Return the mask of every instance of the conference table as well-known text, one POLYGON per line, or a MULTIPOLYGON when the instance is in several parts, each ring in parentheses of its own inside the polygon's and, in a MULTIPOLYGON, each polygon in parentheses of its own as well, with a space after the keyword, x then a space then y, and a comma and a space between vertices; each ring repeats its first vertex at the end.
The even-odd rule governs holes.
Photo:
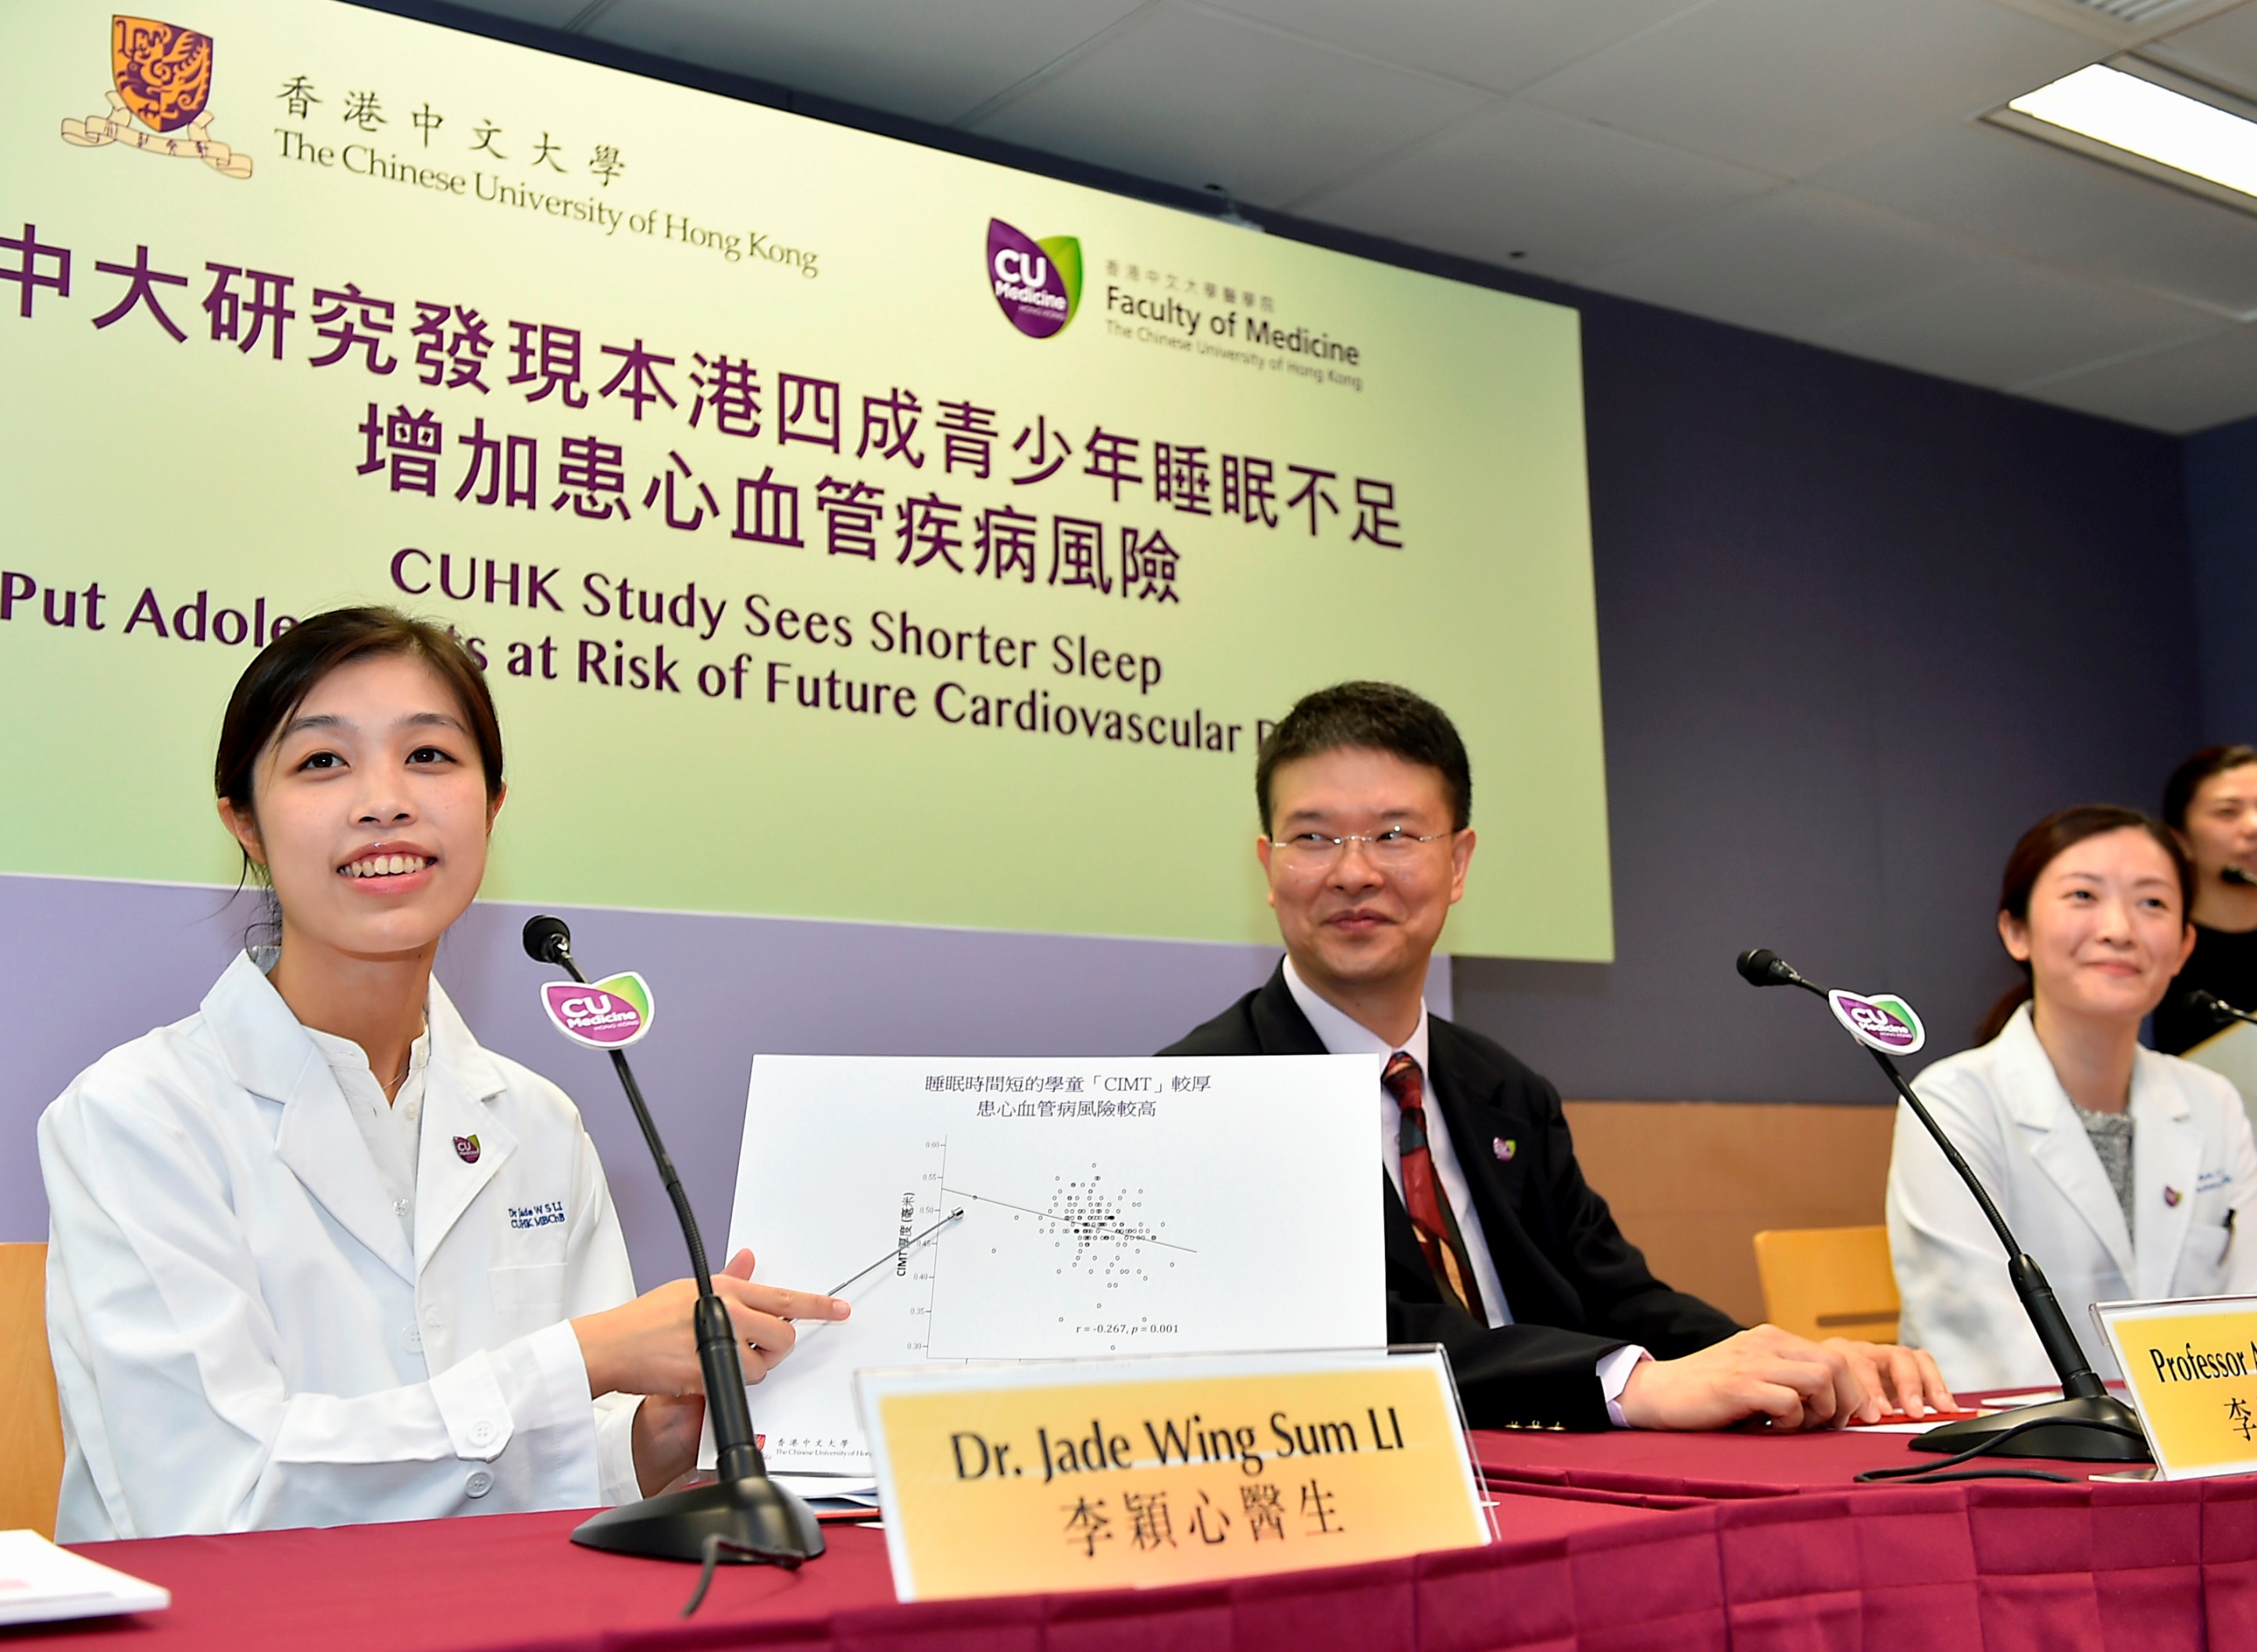
POLYGON ((172 1590, 170 1611, 81 1625, 0 1632, 8 1643, 154 1652, 657 1652, 735 1646, 898 1652, 1486 1652, 1501 1649, 1910 1648, 2177 1648, 2257 1647, 2257 1478, 2134 1484, 2091 1479, 2108 1468, 2021 1463, 2071 1476, 2070 1484, 1999 1479, 1905 1486, 1852 1484, 1857 1471, 1914 1462, 1901 1435, 1853 1430, 1821 1435, 1478 1432, 1471 1439, 1496 1510, 1497 1542, 1483 1548, 1249 1580, 1139 1591, 897 1603, 881 1531, 865 1525, 829 1526, 830 1553, 795 1574, 763 1567, 725 1567, 695 1618, 678 1616, 696 1570, 572 1546, 573 1512, 83 1545, 79 1551, 172 1590))

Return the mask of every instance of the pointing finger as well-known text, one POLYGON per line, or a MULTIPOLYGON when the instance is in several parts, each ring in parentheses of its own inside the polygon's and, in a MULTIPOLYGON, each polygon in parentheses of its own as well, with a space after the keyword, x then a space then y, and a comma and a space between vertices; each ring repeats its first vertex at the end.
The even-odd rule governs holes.
POLYGON ((845 1301, 824 1295, 740 1281, 725 1286, 717 1280, 716 1290, 734 1303, 763 1312, 790 1319, 835 1320, 846 1318, 852 1310, 845 1301))

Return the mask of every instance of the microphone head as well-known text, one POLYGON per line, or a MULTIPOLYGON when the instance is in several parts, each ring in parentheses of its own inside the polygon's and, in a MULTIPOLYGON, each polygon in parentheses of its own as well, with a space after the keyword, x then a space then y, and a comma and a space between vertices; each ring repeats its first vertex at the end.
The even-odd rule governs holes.
POLYGON ((552 965, 560 964, 570 955, 571 940, 570 928, 561 918, 541 914, 527 921, 523 931, 523 942, 526 951, 534 961, 552 965))
POLYGON ((2185 994, 2185 1001, 2198 1013, 2205 1015, 2221 1026, 2239 1019, 2234 1011, 2214 994, 2204 989, 2195 989, 2185 994))
POLYGON ((1737 971, 1749 984, 1759 986, 1790 984, 1796 978, 1796 974, 1774 950, 1767 948, 1754 948, 1744 951, 1737 959, 1737 971))

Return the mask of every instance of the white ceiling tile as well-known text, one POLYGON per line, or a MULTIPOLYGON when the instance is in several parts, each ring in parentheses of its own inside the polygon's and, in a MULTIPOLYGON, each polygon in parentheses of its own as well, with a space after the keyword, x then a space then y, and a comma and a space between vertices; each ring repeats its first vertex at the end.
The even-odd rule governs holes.
POLYGON ((2220 16, 2169 36, 2145 47, 2146 53, 2257 98, 2257 7, 2243 4, 2220 16))
POLYGON ((1979 122, 1953 122, 1922 131, 1815 174, 1811 182, 1983 240, 2243 318, 2257 313, 2257 217, 2140 176, 1979 122))
POLYGON ((1292 204, 1293 210, 1363 231, 1570 280, 1605 261, 1777 186, 1770 177, 1513 102, 1483 113, 1399 159, 1292 204))
POLYGON ((1956 379, 2007 390, 2098 364, 2225 330, 2226 323, 2187 307, 2074 279, 2009 258, 1986 257, 1965 279, 1809 334, 1814 342, 1956 379))
MULTIPOLYGON (((1220 182, 1247 199, 1367 231, 2171 431, 2257 414, 2257 330, 2211 319, 2257 314, 2257 219, 1971 121, 1982 110, 2100 56, 2105 46, 2006 0, 612 0, 587 25, 592 38, 995 137, 1180 185, 1220 182)), ((2257 0, 2146 48, 2154 55, 2257 95, 2257 0)), ((560 27, 587 12, 589 0, 474 0, 490 14, 560 27)))
POLYGON ((1984 0, 1712 0, 1712 4, 1591 55, 1529 88, 1524 95, 1552 108, 1750 166, 1798 177, 1928 123, 1979 111, 2102 56, 2095 42, 1984 0))
POLYGON ((587 7, 588 0, 474 0, 468 9, 491 15, 561 29, 587 7))
POLYGON ((615 0, 587 29, 589 37, 936 123, 952 122, 1137 9, 1139 0, 948 0, 944 5, 909 0, 615 0))
POLYGON ((2186 434, 2257 414, 2257 324, 2243 324, 2225 332, 2142 357, 2103 366, 2022 392, 2036 399, 2173 434, 2186 434))
POLYGON ((1503 92, 1513 90, 1678 13, 1691 10, 1706 0, 1395 0, 1379 6, 1364 0, 1216 0, 1219 6, 1341 47, 1503 92))
POLYGON ((1217 181, 1248 201, 1271 203, 1296 198, 1471 113, 1488 100, 1471 88, 1380 64, 1213 11, 1169 7, 1150 12, 970 124, 985 135, 1193 187, 1217 181))
POLYGON ((1584 278, 1585 286, 1761 329, 1803 336, 1867 311, 1945 286, 1972 273, 1980 255, 1942 234, 1839 196, 1797 185, 1708 218, 1692 228, 1605 265, 1584 278))

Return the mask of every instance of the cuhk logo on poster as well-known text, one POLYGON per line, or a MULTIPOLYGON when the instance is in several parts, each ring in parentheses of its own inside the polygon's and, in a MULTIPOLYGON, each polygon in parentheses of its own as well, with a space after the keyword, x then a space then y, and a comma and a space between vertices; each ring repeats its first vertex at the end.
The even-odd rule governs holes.
POLYGON ((1082 259, 1079 238, 1061 236, 1035 240, 1000 219, 991 219, 987 236, 987 270, 994 295, 1005 317, 1025 335, 1037 339, 1049 338, 1065 328, 1077 310, 1082 282, 1082 259))
POLYGON ((112 18, 110 113, 61 121, 61 136, 66 142, 85 149, 120 145, 148 153, 202 159, 215 171, 232 179, 247 179, 252 173, 252 160, 209 135, 212 115, 207 107, 213 88, 215 46, 212 36, 181 25, 120 14, 112 18))

